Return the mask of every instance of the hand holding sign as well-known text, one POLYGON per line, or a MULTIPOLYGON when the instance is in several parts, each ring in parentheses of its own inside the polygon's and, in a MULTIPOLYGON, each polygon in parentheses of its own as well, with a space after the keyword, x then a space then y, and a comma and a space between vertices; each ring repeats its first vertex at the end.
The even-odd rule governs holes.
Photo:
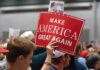
POLYGON ((58 42, 52 41, 49 43, 48 44, 46 48, 47 50, 47 54, 51 54, 52 55, 54 50, 58 47, 54 45, 58 42))

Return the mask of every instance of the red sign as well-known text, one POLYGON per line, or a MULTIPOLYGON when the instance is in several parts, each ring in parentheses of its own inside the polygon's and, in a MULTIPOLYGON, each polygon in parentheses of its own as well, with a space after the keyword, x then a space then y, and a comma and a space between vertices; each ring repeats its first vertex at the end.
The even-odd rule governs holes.
POLYGON ((47 12, 41 12, 40 15, 37 29, 36 33, 36 37, 35 42, 36 44, 42 46, 42 47, 46 47, 49 42, 53 40, 57 42, 58 49, 61 51, 66 52, 70 54, 74 54, 74 49, 75 51, 76 44, 79 38, 81 30, 82 30, 84 24, 84 20, 70 15, 60 13, 56 13, 52 12, 53 13, 47 12))

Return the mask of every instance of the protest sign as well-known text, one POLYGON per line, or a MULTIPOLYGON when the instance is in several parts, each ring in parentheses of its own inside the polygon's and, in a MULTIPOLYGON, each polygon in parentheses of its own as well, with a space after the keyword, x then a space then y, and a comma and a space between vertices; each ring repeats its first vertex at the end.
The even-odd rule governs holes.
POLYGON ((12 37, 14 37, 19 36, 20 32, 20 29, 10 28, 9 29, 9 38, 12 37))
POLYGON ((35 43, 38 45, 43 46, 41 47, 46 47, 49 42, 54 40, 55 41, 57 42, 58 50, 69 53, 70 54, 74 54, 74 53, 78 39, 79 39, 80 35, 82 29, 84 24, 84 20, 67 14, 56 13, 52 12, 53 13, 47 12, 41 12, 40 15, 38 24, 37 28, 36 35, 35 43))
POLYGON ((56 12, 63 13, 64 11, 64 1, 50 1, 49 5, 48 12, 56 12))

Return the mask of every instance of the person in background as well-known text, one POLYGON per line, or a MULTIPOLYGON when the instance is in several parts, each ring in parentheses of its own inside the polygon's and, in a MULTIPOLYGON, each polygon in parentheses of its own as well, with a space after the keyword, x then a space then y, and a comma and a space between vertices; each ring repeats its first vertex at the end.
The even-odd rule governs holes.
POLYGON ((7 49, 4 49, 3 44, 0 44, 0 70, 7 70, 7 69, 6 61, 5 54, 9 52, 7 49))
MULTIPOLYGON (((7 66, 8 70, 27 70, 28 67, 31 62, 32 64, 32 59, 35 47, 34 43, 33 43, 29 40, 24 38, 18 37, 13 37, 10 39, 9 40, 7 44, 7 49, 11 52, 7 53, 6 57, 7 59, 7 66)), ((45 62, 46 61, 51 62, 51 57, 52 57, 49 53, 52 53, 53 49, 54 51, 53 43, 51 46, 51 43, 48 47, 47 45, 47 53, 48 53, 45 62)), ((50 66, 49 66, 45 64, 44 64, 41 70, 49 70, 50 68, 50 66)))
POLYGON ((65 70, 68 70, 66 69, 71 70, 88 70, 88 69, 85 62, 86 62, 85 58, 82 58, 81 56, 82 48, 81 43, 78 43, 76 47, 74 55, 69 56, 71 57, 71 59, 68 67, 65 68, 65 70))
MULTIPOLYGON (((33 42, 34 44, 35 42, 35 33, 34 35, 33 31, 27 31, 23 32, 20 36, 21 37, 29 40, 33 42)), ((45 51, 47 50, 44 48, 39 47, 41 46, 36 45, 36 47, 34 51, 35 51, 34 54, 35 55, 36 55, 45 51)))
POLYGON ((100 70, 100 54, 99 57, 96 62, 95 65, 95 70, 100 70))
MULTIPOLYGON (((47 55, 46 48, 42 48, 39 46, 35 45, 36 47, 34 51, 34 56, 32 58, 32 63, 30 65, 32 69, 33 70, 40 70, 43 65, 47 55)), ((31 31, 27 31, 23 32, 20 36, 21 37, 29 40, 33 42, 36 42, 34 41, 35 39, 35 34, 31 31)))
POLYGON ((83 49, 82 51, 82 46, 81 42, 78 42, 77 46, 75 50, 75 57, 74 55, 75 59, 75 65, 77 70, 88 70, 88 68, 86 64, 86 59, 81 56, 83 49))
POLYGON ((96 52, 97 48, 97 46, 94 41, 90 41, 90 42, 86 47, 88 51, 92 53, 96 52))
POLYGON ((23 32, 20 36, 21 37, 29 40, 32 41, 34 40, 34 33, 31 31, 27 31, 23 32))
POLYGON ((95 52, 96 53, 91 53, 87 58, 87 62, 86 63, 89 69, 100 70, 100 54, 99 54, 95 52))

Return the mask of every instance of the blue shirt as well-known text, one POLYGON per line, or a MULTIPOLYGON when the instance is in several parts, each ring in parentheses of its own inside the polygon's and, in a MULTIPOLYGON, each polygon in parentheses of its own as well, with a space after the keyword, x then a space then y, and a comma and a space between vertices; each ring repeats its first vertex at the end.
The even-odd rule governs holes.
POLYGON ((41 53, 37 55, 33 56, 32 61, 32 62, 31 66, 32 70, 41 70, 41 66, 42 67, 45 60, 47 54, 45 53, 47 52, 42 52, 44 53, 41 53))
POLYGON ((79 60, 75 59, 75 65, 77 70, 88 70, 86 66, 85 66, 79 62, 77 61, 79 60))

